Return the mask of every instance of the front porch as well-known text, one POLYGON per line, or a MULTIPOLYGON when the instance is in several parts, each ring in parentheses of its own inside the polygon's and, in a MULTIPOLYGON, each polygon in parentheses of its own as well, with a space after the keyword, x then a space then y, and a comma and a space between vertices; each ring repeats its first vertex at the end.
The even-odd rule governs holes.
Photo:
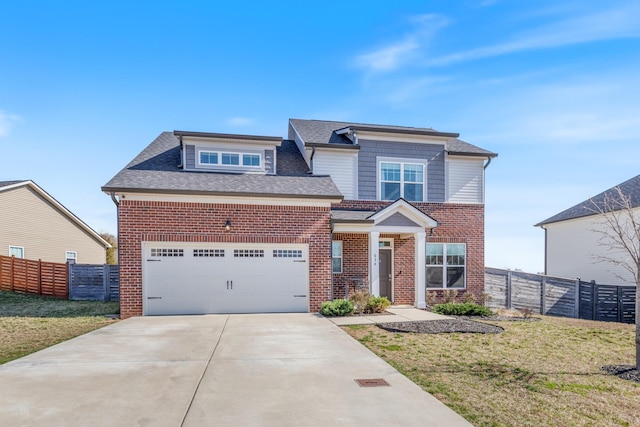
POLYGON ((333 245, 333 298, 346 298, 353 292, 360 290, 367 290, 373 295, 386 297, 394 304, 407 304, 419 308, 426 308, 425 281, 425 268, 426 260, 425 249, 427 233, 439 225, 436 221, 403 199, 399 200, 377 211, 346 210, 332 209, 333 245))

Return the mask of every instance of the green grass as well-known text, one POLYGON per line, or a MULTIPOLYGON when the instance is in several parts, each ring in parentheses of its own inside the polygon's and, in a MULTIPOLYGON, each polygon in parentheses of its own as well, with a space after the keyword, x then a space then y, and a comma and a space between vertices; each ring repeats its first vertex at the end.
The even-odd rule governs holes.
POLYGON ((600 372, 601 365, 633 364, 635 360, 635 325, 546 317, 538 322, 502 322, 498 324, 506 329, 502 334, 401 334, 388 332, 374 326, 343 328, 351 335, 388 362, 413 381, 477 426, 640 426, 640 384, 623 380, 600 372))
POLYGON ((50 346, 102 327, 114 322, 114 320, 104 316, 117 313, 119 309, 118 302, 71 301, 0 291, 0 364, 16 359, 50 346))

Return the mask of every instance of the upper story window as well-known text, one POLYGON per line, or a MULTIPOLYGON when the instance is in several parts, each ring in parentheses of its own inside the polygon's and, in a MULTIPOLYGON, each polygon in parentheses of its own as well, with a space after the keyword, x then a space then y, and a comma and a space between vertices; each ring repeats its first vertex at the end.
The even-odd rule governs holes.
POLYGON ((208 151, 200 150, 198 159, 200 165, 211 166, 238 166, 254 168, 260 168, 262 165, 262 159, 260 154, 244 153, 237 153, 218 151, 208 151))
POLYGON ((65 254, 66 262, 73 264, 75 264, 77 261, 77 252, 73 251, 65 251, 65 254))
POLYGON ((419 202, 424 201, 425 186, 424 173, 425 165, 417 163, 384 161, 379 163, 380 170, 379 175, 380 183, 379 181, 380 200, 395 200, 401 197, 408 201, 412 201, 419 202))

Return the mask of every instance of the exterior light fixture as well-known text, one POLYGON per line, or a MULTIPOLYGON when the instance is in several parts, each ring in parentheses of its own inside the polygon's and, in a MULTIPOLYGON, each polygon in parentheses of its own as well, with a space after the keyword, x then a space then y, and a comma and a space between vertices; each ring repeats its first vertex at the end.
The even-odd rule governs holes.
POLYGON ((228 219, 227 218, 225 225, 225 230, 228 231, 231 229, 231 225, 232 225, 230 220, 228 219))

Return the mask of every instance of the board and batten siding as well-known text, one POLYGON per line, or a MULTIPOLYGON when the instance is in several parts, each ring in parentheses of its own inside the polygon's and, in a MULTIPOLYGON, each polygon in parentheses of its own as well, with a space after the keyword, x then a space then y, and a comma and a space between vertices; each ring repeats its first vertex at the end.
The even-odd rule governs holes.
POLYGON ((484 158, 468 158, 456 156, 448 156, 446 161, 447 189, 447 201, 453 203, 484 203, 484 158))
MULTIPOLYGON (((634 284, 633 280, 623 268, 607 263, 598 261, 598 255, 612 256, 611 251, 599 244, 600 234, 593 230, 603 227, 597 216, 591 216, 562 221, 545 225, 546 230, 546 274, 553 276, 575 278, 588 282, 594 280, 598 283, 613 284, 634 284), (617 275, 623 276, 627 280, 621 280, 617 275)), ((624 252, 619 255, 624 258, 624 252)))
POLYGON ((102 244, 92 237, 64 214, 28 186, 23 186, 0 192, 0 217, 2 221, 0 228, 0 254, 8 255, 10 246, 17 246, 24 247, 24 256, 28 259, 62 263, 66 262, 66 251, 73 251, 77 253, 77 263, 86 263, 103 264, 106 260, 106 251, 102 244))
POLYGON ((357 154, 353 153, 335 152, 328 152, 317 150, 313 159, 313 171, 314 175, 329 175, 343 195, 345 199, 355 199, 357 180, 356 172, 357 154))
POLYGON ((445 177, 444 144, 433 144, 367 140, 359 139, 360 148, 358 156, 358 176, 359 180, 358 199, 365 200, 376 200, 377 196, 378 174, 377 157, 393 158, 411 160, 423 160, 427 162, 426 175, 427 184, 426 202, 445 202, 445 177))

